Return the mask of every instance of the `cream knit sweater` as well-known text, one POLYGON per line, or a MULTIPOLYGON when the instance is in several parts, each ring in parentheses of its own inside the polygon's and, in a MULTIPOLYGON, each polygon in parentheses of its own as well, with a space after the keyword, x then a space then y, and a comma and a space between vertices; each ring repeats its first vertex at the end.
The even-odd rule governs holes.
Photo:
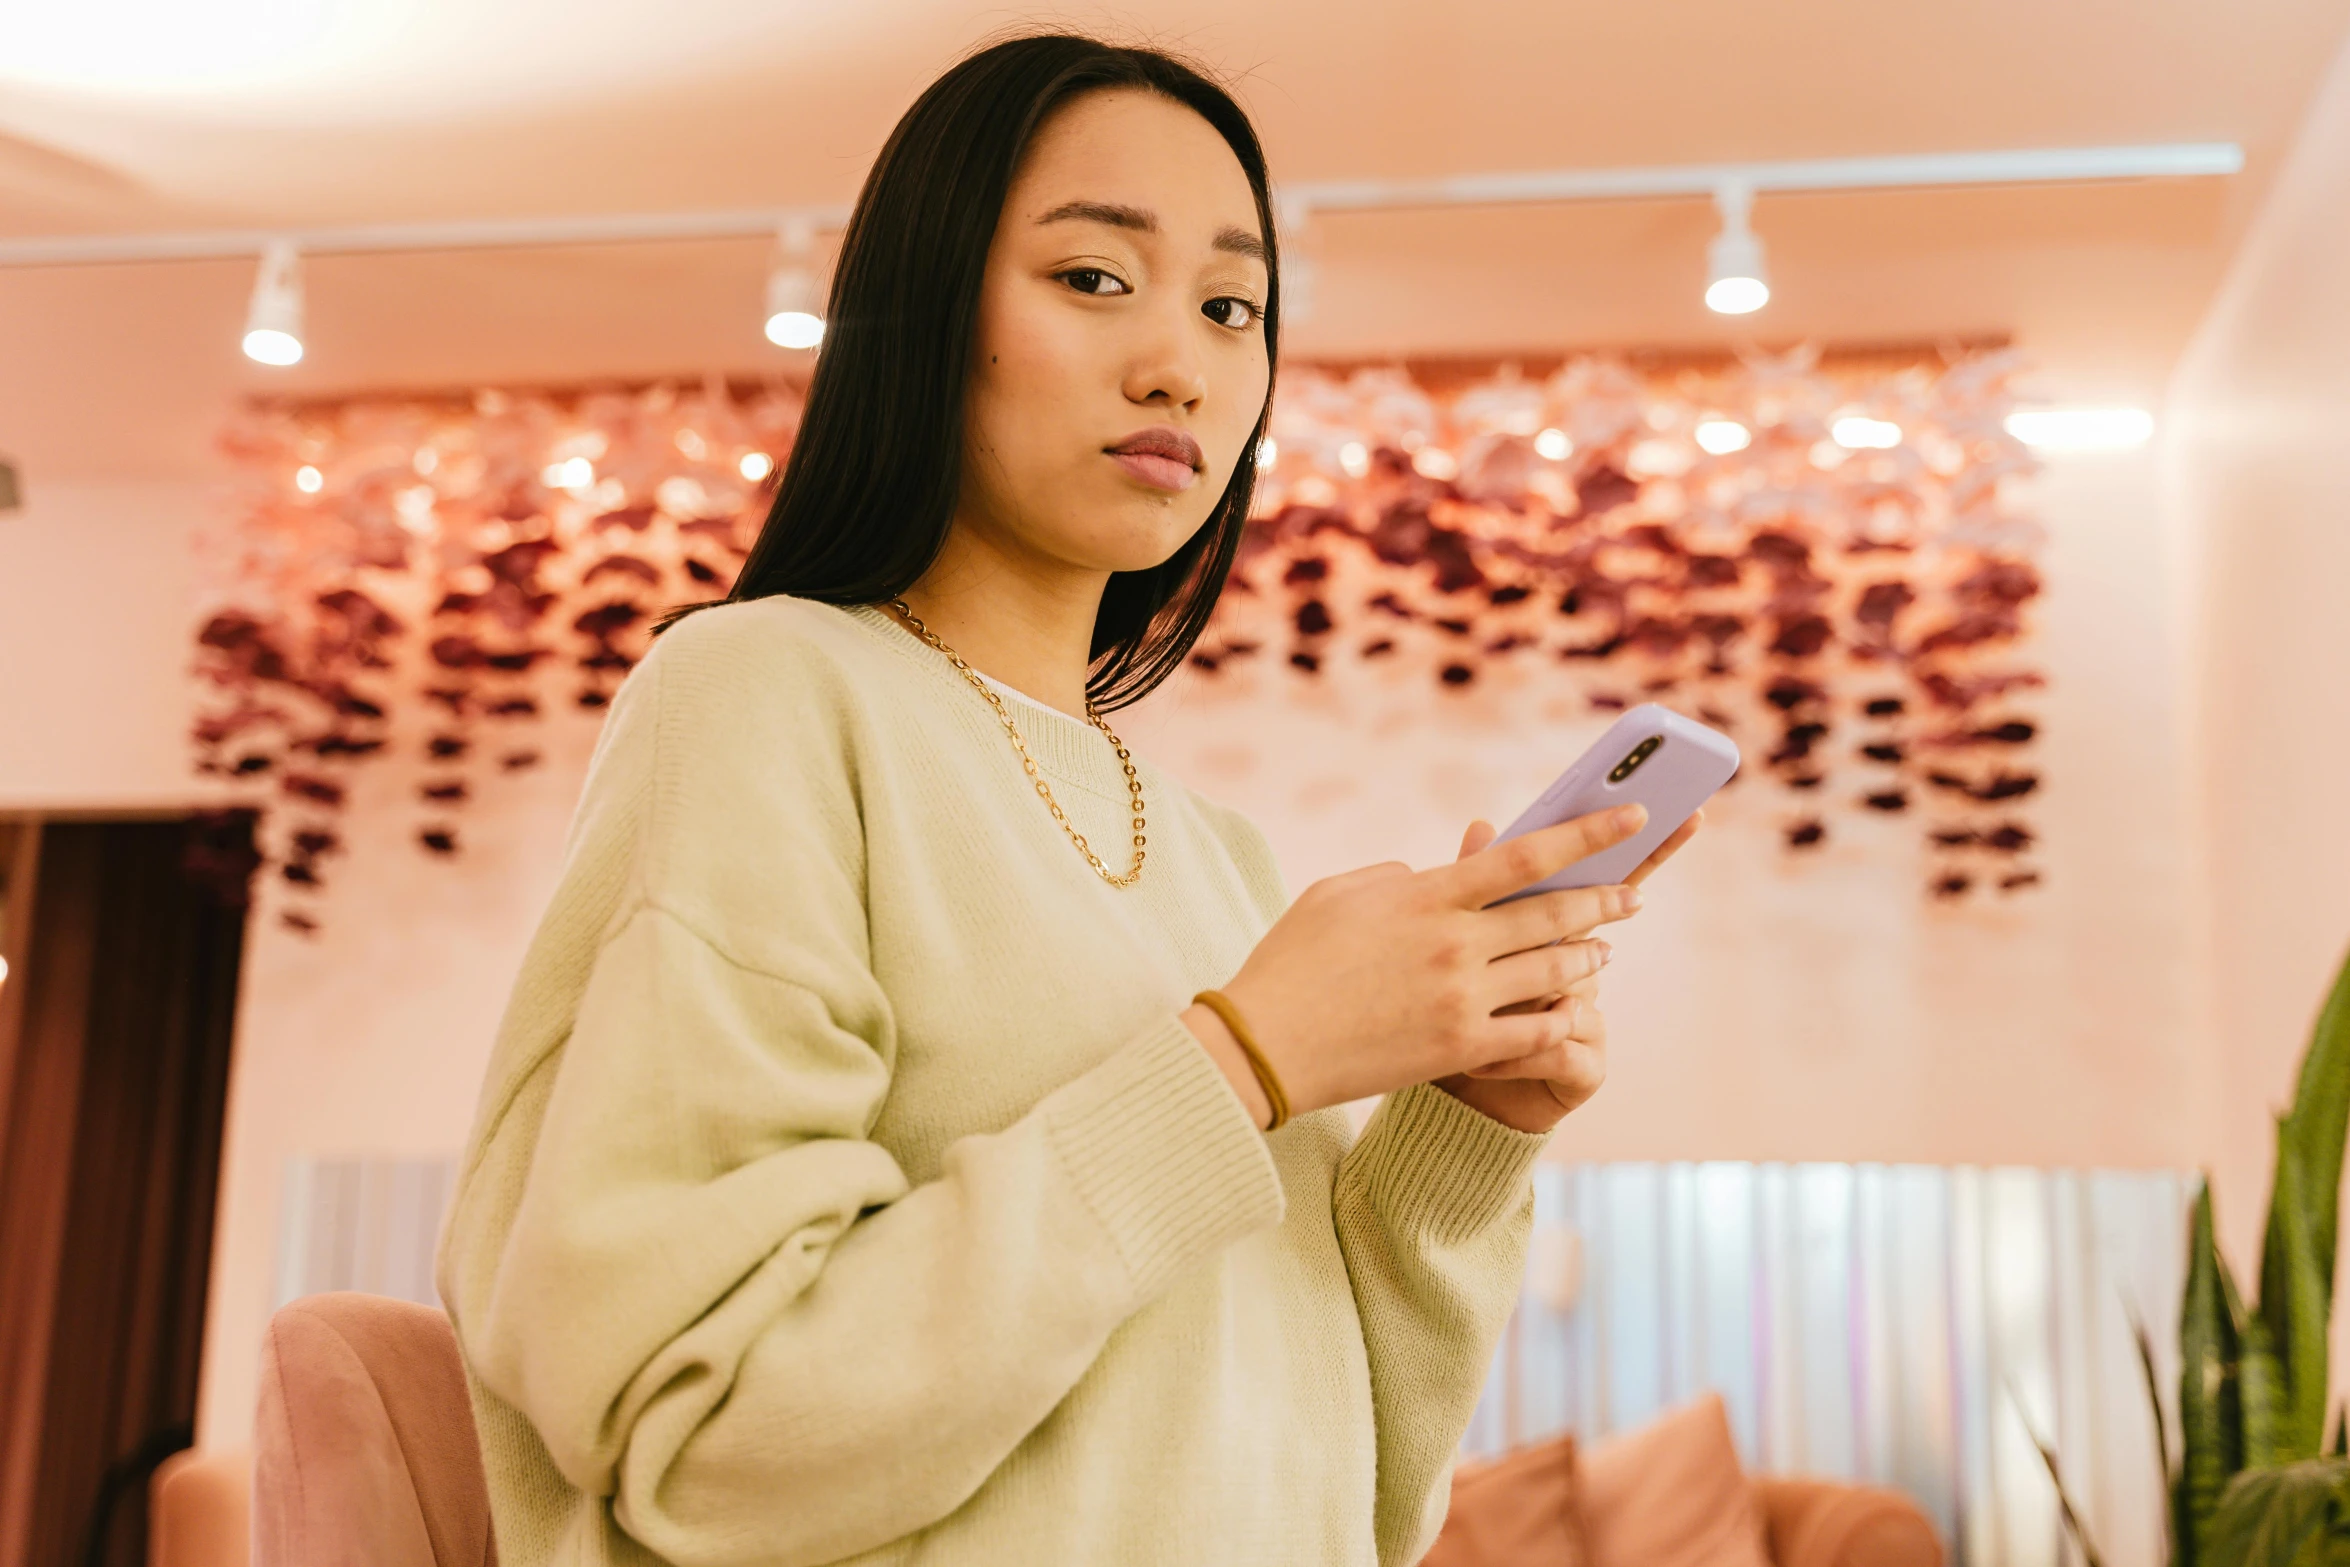
MULTIPOLYGON (((986 703, 884 612, 774 598, 701 612, 664 635, 613 705, 569 836, 565 869, 503 1016, 438 1273, 467 1359, 505 1565, 901 1563, 1355 1567, 1416 1562, 1444 1516, 1451 1461, 1518 1289, 1540 1136, 1513 1131, 1426 1085, 1389 1096, 1358 1140, 1337 1108, 1264 1135, 1178 1016, 1196 990, 1226 981, 1283 904, 1274 861, 1253 828, 1145 765, 1151 857, 1136 888, 1104 885, 1051 821, 986 703)), ((1016 715, 1059 801, 1097 846, 1126 842, 1123 774, 1099 733, 1060 713, 1016 715)))

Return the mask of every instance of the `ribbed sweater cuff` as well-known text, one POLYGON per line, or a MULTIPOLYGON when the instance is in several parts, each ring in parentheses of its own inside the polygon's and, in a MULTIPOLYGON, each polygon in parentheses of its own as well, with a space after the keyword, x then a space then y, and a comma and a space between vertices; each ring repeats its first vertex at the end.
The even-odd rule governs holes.
POLYGON ((1083 1200, 1109 1233, 1133 1279, 1138 1301, 1153 1297, 1184 1267, 1260 1227, 1281 1221, 1284 1191, 1263 1134, 1206 1050, 1177 1016, 1139 1035, 1089 1072, 1056 1090, 1044 1102, 1052 1139, 1083 1200))
POLYGON ((1529 1197, 1531 1173, 1549 1134, 1521 1132, 1483 1114, 1432 1084, 1416 1084, 1387 1095, 1366 1127, 1350 1161, 1349 1177, 1361 1184, 1371 1205, 1399 1233, 1424 1235, 1437 1242, 1462 1239, 1508 1217, 1529 1197))

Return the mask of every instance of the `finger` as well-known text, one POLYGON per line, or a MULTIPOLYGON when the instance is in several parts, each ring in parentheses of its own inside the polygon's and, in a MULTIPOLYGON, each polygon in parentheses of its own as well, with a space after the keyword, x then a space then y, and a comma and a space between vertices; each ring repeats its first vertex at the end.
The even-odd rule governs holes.
POLYGON ((1543 946, 1498 959, 1487 966, 1485 978, 1493 1010, 1542 996, 1570 996, 1606 964, 1609 948, 1604 941, 1582 940, 1543 946))
POLYGON ((1465 859, 1489 846, 1497 835, 1497 829, 1489 822, 1479 819, 1470 824, 1465 832, 1456 861, 1465 859))
POLYGON ((1606 1059, 1604 1050, 1579 1044, 1569 1044, 1536 1068, 1507 1073, 1481 1072, 1472 1075, 1483 1079, 1510 1078, 1539 1081, 1565 1110, 1572 1111, 1590 1100, 1604 1085, 1606 1078, 1606 1059))
POLYGON ((1636 886, 1643 882, 1684 846, 1697 832, 1703 821, 1703 812, 1695 813, 1649 855, 1626 879, 1627 884, 1636 886))
POLYGON ((1601 924, 1627 917, 1640 906, 1641 895, 1629 885, 1570 889, 1527 897, 1479 911, 1478 938, 1496 955, 1521 952, 1557 941, 1582 937, 1601 924))
POLYGON ((1479 909, 1535 883, 1576 862, 1632 837, 1646 821, 1646 808, 1632 804, 1578 818, 1489 846, 1447 867, 1425 873, 1438 881, 1443 896, 1457 906, 1479 909))
POLYGON ((1547 1012, 1493 1019, 1491 1036, 1495 1057, 1469 1071, 1469 1075, 1483 1077, 1547 1076, 1562 1060, 1560 1052, 1581 1048, 1604 1050, 1606 1036, 1604 1016, 1594 1002, 1585 998, 1569 996, 1547 1012))
POLYGON ((1542 1085, 1565 1112, 1572 1113, 1596 1095, 1604 1085, 1606 1075, 1604 1058, 1595 1054, 1569 1075, 1544 1079, 1542 1085))
POLYGON ((1493 1010, 1490 1016, 1499 1017, 1547 1011, 1557 1006, 1566 995, 1575 995, 1596 999, 1600 979, 1596 974, 1562 991, 1547 993, 1513 1002, 1493 1010))
POLYGON ((1605 1049, 1578 1041, 1568 1041, 1551 1050, 1510 1062, 1498 1063, 1474 1070, 1466 1075, 1480 1080, 1516 1080, 1533 1079, 1558 1082, 1580 1089, 1584 1098, 1605 1078, 1605 1049))

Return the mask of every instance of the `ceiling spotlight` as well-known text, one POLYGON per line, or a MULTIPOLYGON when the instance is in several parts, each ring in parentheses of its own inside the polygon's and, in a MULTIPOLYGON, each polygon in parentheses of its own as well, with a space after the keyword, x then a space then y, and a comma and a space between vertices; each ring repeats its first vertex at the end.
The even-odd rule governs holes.
POLYGON ((1747 186, 1732 184, 1717 189, 1715 200, 1724 224, 1709 249, 1709 284, 1704 298, 1708 308, 1718 313, 1737 315, 1759 310, 1770 299, 1761 243, 1748 225, 1753 193, 1747 186))
POLYGON ((1555 427, 1543 428, 1535 437, 1534 446, 1537 453, 1542 458, 1553 461, 1563 460, 1573 454, 1574 442, 1564 431, 1555 427))
POLYGON ((1850 449, 1889 449, 1901 445, 1903 433, 1899 425, 1893 422, 1860 415, 1847 415, 1834 420, 1830 429, 1831 438, 1840 446, 1850 449))
POLYGON ((763 451, 753 451, 745 454, 738 460, 738 471, 744 480, 755 483, 762 481, 775 469, 773 459, 763 451))
POLYGON ((779 255, 768 279, 765 336, 779 347, 808 351, 819 346, 825 331, 817 282, 812 262, 813 230, 807 222, 795 220, 785 226, 778 236, 779 255))
POLYGON ((2052 409, 2016 411, 2003 421, 2009 434, 2028 445, 2041 450, 2115 450, 2139 447, 2149 439, 2154 428, 2151 414, 2141 409, 2052 409))
POLYGON ((305 464, 297 469, 295 475, 295 484, 298 490, 305 494, 318 494, 323 488, 323 475, 317 467, 305 464))
POLYGON ((298 253, 291 244, 278 240, 265 248, 250 303, 242 352, 257 362, 274 366, 289 366, 303 359, 303 296, 298 253))
POLYGON ((1701 421, 1695 427, 1694 436, 1697 443, 1703 450, 1712 455, 1724 455, 1742 450, 1751 444, 1752 434, 1748 427, 1735 420, 1716 418, 1701 421))

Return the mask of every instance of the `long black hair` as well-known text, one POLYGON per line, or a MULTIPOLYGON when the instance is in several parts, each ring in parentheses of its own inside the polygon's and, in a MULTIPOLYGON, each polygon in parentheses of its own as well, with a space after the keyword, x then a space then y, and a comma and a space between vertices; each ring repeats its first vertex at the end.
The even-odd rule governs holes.
MULTIPOLYGON (((1250 121, 1228 91, 1195 67, 1155 49, 1116 46, 1077 34, 1049 33, 1003 40, 966 58, 932 83, 897 124, 866 179, 843 237, 830 294, 826 340, 813 375, 799 432, 754 549, 724 603, 787 594, 838 604, 879 604, 902 594, 929 568, 944 543, 960 492, 966 398, 985 266, 1013 174, 1032 136, 1055 109, 1086 92, 1146 89, 1192 109, 1220 133, 1240 163, 1254 194, 1271 283, 1262 319, 1269 371, 1276 357, 1280 296, 1268 168, 1250 121)), ((1264 411, 1207 522, 1163 564, 1110 577, 1094 624, 1087 694, 1104 711, 1139 700, 1179 666, 1208 620, 1237 550, 1252 496, 1264 411)), ((699 607, 671 611, 661 628, 699 607)))

